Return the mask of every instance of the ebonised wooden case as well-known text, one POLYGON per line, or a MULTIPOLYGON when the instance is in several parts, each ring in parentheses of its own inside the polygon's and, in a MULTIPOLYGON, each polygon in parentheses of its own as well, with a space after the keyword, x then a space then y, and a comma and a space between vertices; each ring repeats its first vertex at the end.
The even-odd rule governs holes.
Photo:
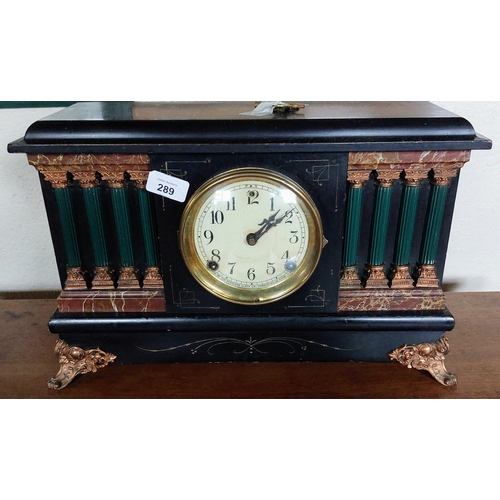
POLYGON ((82 102, 33 124, 22 139, 9 144, 9 152, 27 154, 29 163, 38 170, 62 285, 58 308, 48 323, 51 332, 58 335, 56 346, 62 369, 48 384, 55 390, 67 386, 76 376, 116 362, 387 361, 394 359, 406 366, 429 371, 444 386, 457 383, 443 364, 449 346, 445 336, 454 326, 441 286, 460 171, 475 149, 491 149, 491 141, 477 134, 469 121, 427 102, 309 102, 264 116, 251 115, 255 103, 239 102, 182 103, 82 102), (179 225, 187 202, 202 185, 219 174, 251 166, 289 177, 310 195, 321 217, 325 244, 318 265, 309 279, 293 294, 269 304, 248 306, 224 301, 201 286, 188 269, 179 248, 179 225), (189 183, 188 199, 183 204, 145 190, 150 171, 158 171, 189 183))

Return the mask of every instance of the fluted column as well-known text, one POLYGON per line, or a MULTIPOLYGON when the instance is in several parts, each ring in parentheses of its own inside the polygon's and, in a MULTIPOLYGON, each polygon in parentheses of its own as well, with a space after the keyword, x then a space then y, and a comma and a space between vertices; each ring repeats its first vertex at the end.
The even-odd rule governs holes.
MULTIPOLYGON (((374 211, 367 269, 367 275, 366 288, 388 288, 388 281, 384 271, 384 260, 392 193, 392 188, 395 178, 395 173, 391 171, 386 172, 377 172, 378 184, 375 197, 374 211)), ((397 176, 400 176, 398 171, 397 176)))
POLYGON ((357 265, 357 257, 361 223, 363 187, 365 182, 369 179, 370 171, 349 172, 348 180, 346 218, 343 257, 343 267, 340 287, 346 289, 357 289, 361 288, 361 282, 358 274, 357 265))
POLYGON ((86 171, 84 172, 72 172, 75 180, 79 181, 83 194, 87 217, 89 225, 95 267, 92 285, 92 289, 107 289, 114 288, 114 284, 110 267, 109 262, 102 217, 99 181, 96 176, 95 172, 86 171))
POLYGON ((429 201, 420 255, 418 272, 417 287, 428 288, 439 288, 439 281, 436 270, 436 261, 441 231, 449 188, 452 178, 456 176, 457 170, 435 170, 431 179, 432 184, 429 201))
POLYGON ((124 170, 115 172, 107 170, 103 170, 102 174, 102 180, 107 181, 110 189, 114 219, 120 260, 120 266, 117 284, 117 289, 128 288, 141 288, 136 274, 135 261, 133 251, 129 208, 124 183, 124 170))
POLYGON ((135 181, 137 190, 144 246, 146 268, 143 283, 143 288, 163 288, 163 281, 160 271, 160 260, 158 246, 158 239, 157 235, 153 209, 150 195, 145 189, 149 172, 137 172, 130 172, 130 179, 135 181))
POLYGON ((66 257, 66 265, 67 277, 64 286, 65 289, 86 289, 85 273, 82 267, 81 257, 76 228, 71 198, 71 194, 68 188, 68 181, 66 171, 47 172, 41 172, 47 182, 49 182, 53 188, 58 209, 58 213, 62 234, 66 257))
POLYGON ((410 289, 414 287, 414 280, 412 276, 412 271, 410 267, 410 257, 418 204, 422 180, 428 177, 428 171, 406 171, 402 196, 400 217, 399 221, 393 267, 391 271, 391 287, 397 289, 410 289))

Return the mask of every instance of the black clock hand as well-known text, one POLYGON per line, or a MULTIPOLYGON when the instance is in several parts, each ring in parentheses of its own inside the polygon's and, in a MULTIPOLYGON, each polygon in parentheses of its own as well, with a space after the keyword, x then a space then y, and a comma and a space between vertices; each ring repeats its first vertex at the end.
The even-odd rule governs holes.
POLYGON ((254 233, 250 233, 247 237, 247 243, 252 246, 256 245, 257 241, 272 228, 276 226, 282 222, 286 218, 287 218, 291 211, 287 211, 281 218, 277 218, 278 213, 282 210, 278 210, 275 214, 271 215, 268 219, 264 219, 263 222, 258 225, 262 226, 258 231, 254 233))

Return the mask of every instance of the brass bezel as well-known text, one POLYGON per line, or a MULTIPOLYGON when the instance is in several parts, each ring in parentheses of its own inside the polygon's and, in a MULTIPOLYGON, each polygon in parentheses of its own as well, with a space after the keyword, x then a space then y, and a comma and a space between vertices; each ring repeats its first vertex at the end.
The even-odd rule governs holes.
POLYGON ((300 288, 310 277, 316 268, 322 252, 323 244, 323 232, 320 214, 309 194, 298 184, 287 176, 269 169, 252 167, 242 167, 225 172, 214 177, 201 186, 190 199, 184 210, 180 225, 179 238, 180 249, 186 265, 193 276, 201 286, 214 295, 228 302, 245 305, 262 305, 280 300, 290 295, 300 288), (304 258, 295 272, 286 279, 274 285, 264 288, 244 289, 222 282, 209 271, 205 262, 200 259, 195 247, 195 227, 201 210, 209 197, 224 185, 233 183, 236 181, 246 181, 253 182, 264 181, 291 190, 297 197, 297 204, 304 213, 309 232, 309 244, 304 258))

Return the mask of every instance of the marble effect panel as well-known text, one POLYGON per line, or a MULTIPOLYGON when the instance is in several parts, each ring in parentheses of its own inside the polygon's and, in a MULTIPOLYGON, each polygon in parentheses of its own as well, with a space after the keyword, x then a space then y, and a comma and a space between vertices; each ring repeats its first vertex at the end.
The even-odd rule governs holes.
POLYGON ((339 312, 381 311, 406 311, 429 310, 444 310, 446 306, 444 292, 440 289, 398 290, 389 289, 371 290, 361 289, 363 290, 341 290, 339 297, 339 312))
POLYGON ((58 299, 58 310, 62 313, 138 313, 165 312, 166 309, 165 298, 163 290, 146 290, 123 290, 107 291, 101 290, 63 291, 58 299))

